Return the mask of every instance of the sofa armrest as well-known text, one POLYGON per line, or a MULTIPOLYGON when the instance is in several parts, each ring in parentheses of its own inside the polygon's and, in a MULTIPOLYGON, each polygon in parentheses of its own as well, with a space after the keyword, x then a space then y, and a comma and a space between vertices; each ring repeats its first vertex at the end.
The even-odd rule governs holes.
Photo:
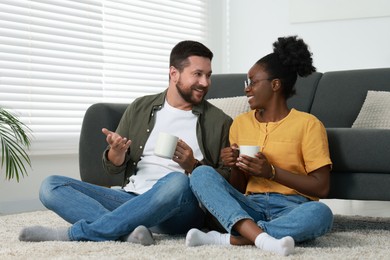
POLYGON ((108 175, 103 168, 102 159, 103 151, 107 148, 107 143, 105 139, 105 135, 101 132, 101 128, 106 128, 112 131, 115 131, 124 112, 128 105, 129 104, 101 103, 96 103, 89 107, 86 112, 83 121, 80 135, 79 148, 79 167, 81 180, 98 185, 110 187, 111 186, 121 186, 124 178, 123 174, 113 175, 108 175))
POLYGON ((380 173, 390 173, 390 160, 389 156, 390 146, 390 130, 386 129, 371 129, 349 128, 327 128, 327 132, 328 136, 330 153, 333 164, 333 172, 357 172, 380 173))

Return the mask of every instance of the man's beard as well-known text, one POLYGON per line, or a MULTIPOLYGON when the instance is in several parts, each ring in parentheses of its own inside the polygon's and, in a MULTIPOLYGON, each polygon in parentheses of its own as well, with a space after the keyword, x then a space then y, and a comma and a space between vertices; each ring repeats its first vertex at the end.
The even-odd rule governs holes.
POLYGON ((187 102, 194 105, 198 104, 202 101, 204 97, 207 93, 207 89, 205 87, 197 86, 191 86, 191 88, 187 90, 183 90, 182 87, 181 81, 179 80, 176 85, 178 92, 183 99, 187 102), (195 100, 193 97, 192 92, 195 91, 197 90, 195 89, 200 89, 204 90, 204 94, 202 100, 200 101, 195 100))

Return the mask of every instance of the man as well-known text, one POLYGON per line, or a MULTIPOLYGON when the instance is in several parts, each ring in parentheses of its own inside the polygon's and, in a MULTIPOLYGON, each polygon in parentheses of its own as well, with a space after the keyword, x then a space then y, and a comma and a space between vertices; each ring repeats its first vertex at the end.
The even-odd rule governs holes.
POLYGON ((190 188, 188 175, 193 169, 202 164, 211 166, 223 175, 228 173, 220 160, 220 150, 228 145, 228 134, 232 119, 203 99, 210 84, 212 52, 201 43, 193 41, 182 41, 173 48, 170 56, 169 83, 167 90, 159 94, 142 97, 134 101, 126 110, 115 133, 107 129, 102 130, 109 145, 103 155, 104 168, 111 174, 125 173, 126 179, 122 189, 118 190, 106 188, 61 176, 51 176, 45 179, 41 186, 40 197, 43 204, 73 225, 68 228, 49 228, 38 226, 23 228, 18 239, 24 241, 45 241, 49 240, 70 241, 96 241, 119 240, 149 245, 155 243, 151 232, 170 234, 184 233, 194 227, 202 227, 204 220, 204 214, 190 188), (153 152, 159 132, 166 132, 180 137, 172 160, 158 157, 153 152))

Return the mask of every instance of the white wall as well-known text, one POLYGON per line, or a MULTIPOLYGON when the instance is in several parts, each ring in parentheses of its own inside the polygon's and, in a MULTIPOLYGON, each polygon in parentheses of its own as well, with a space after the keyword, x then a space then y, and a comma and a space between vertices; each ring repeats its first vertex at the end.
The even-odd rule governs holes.
MULTIPOLYGON (((390 17, 368 18, 297 23, 290 23, 290 1, 282 0, 216 0, 209 4, 220 5, 212 8, 226 15, 215 14, 212 18, 217 23, 221 23, 222 27, 218 33, 209 33, 214 46, 225 46, 217 50, 218 54, 222 50, 222 57, 216 56, 216 62, 214 62, 214 72, 218 73, 241 72, 245 73, 258 59, 272 51, 272 44, 279 36, 297 35, 303 38, 309 45, 313 54, 314 64, 320 72, 335 70, 358 69, 382 67, 390 67, 390 17), (221 39, 220 33, 224 34, 221 39)), ((371 5, 384 3, 378 0, 367 1, 371 5)), ((351 0, 339 0, 343 2, 351 0)), ((325 1, 315 0, 322 3, 325 1)))
POLYGON ((51 175, 55 174, 67 176, 79 179, 78 157, 77 153, 72 155, 34 155, 30 157, 32 165, 32 169, 28 169, 28 176, 21 178, 19 183, 15 180, 9 180, 11 181, 4 180, 3 169, 2 171, 0 183, 0 214, 7 214, 21 212, 31 211, 44 208, 39 200, 39 190, 40 184, 45 177, 51 175))

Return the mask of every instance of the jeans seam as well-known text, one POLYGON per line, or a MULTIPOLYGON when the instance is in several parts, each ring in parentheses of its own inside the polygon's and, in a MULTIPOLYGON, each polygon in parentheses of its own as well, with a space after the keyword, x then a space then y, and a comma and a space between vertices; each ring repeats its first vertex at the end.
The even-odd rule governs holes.
MULTIPOLYGON (((105 193, 101 193, 97 192, 93 189, 91 189, 88 187, 87 187, 80 185, 77 183, 68 182, 68 184, 60 185, 63 186, 71 186, 69 187, 73 188, 72 185, 74 185, 80 187, 81 189, 85 189, 89 191, 91 193, 95 194, 99 196, 101 196, 107 199, 113 200, 117 202, 124 202, 116 197, 118 196, 107 196, 107 194, 105 193)), ((57 186, 55 187, 60 187, 58 186, 57 186)), ((119 190, 118 192, 120 192, 119 190)))

